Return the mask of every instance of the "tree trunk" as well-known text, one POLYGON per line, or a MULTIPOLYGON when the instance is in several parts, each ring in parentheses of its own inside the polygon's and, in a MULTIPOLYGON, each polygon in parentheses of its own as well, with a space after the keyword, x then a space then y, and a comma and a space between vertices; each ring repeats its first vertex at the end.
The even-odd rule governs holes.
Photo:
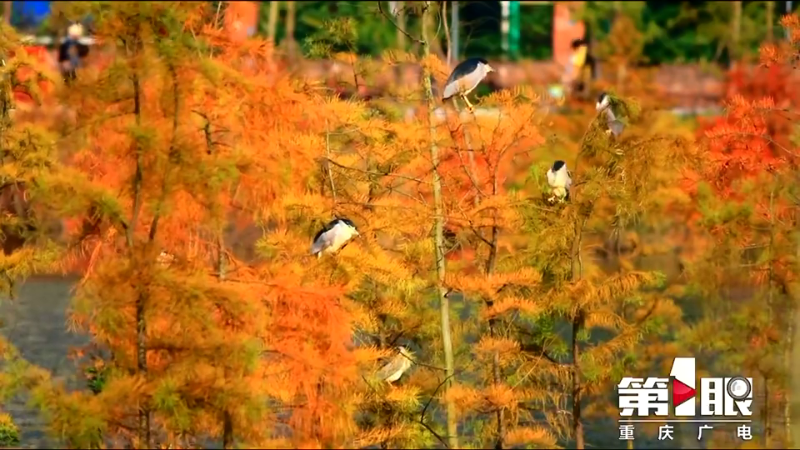
POLYGON ((267 35, 269 39, 275 44, 276 40, 276 31, 278 15, 280 7, 280 1, 269 1, 269 11, 268 22, 267 35))
POLYGON ((450 28, 448 23, 447 14, 447 2, 442 2, 441 16, 445 35, 447 48, 446 49, 446 60, 448 71, 452 68, 452 42, 450 32, 450 28))
MULTIPOLYGON (((135 305, 136 323, 137 374, 141 377, 148 377, 146 340, 147 326, 145 315, 146 309, 146 293, 142 290, 146 288, 140 286, 135 305)), ((135 231, 142 205, 142 197, 143 159, 142 150, 136 143, 136 168, 133 183, 134 202, 131 220, 127 232, 126 238, 129 255, 133 257, 133 251, 135 244, 135 231)), ((138 447, 146 449, 151 448, 150 441, 150 412, 146 401, 139 403, 138 420, 138 447)), ((141 104, 141 88, 138 73, 133 74, 134 116, 138 126, 141 122, 142 109, 141 104)))
MULTIPOLYGON (((439 157, 436 141, 436 133, 434 115, 434 103, 431 82, 431 71, 427 64, 423 64, 423 73, 424 93, 428 109, 430 139, 430 155, 433 168, 432 173, 432 185, 434 200, 435 225, 434 230, 434 244, 436 272, 436 291, 440 304, 441 327, 445 364, 445 374, 446 380, 443 386, 446 392, 452 384, 454 373, 454 360, 449 315, 450 309, 449 300, 445 294, 443 285, 446 271, 443 246, 444 214, 441 179, 438 171, 439 157)), ((459 449, 457 432, 456 411, 454 402, 448 399, 446 403, 448 444, 451 449, 459 449)), ((425 1, 425 8, 423 12, 422 42, 423 58, 427 58, 430 54, 428 26, 431 13, 431 1, 425 1)))
POLYGON ((404 1, 396 1, 396 22, 398 26, 396 30, 396 43, 398 50, 405 51, 406 49, 406 35, 401 31, 406 29, 406 18, 404 8, 404 1))
MULTIPOLYGON (((573 319, 571 336, 572 342, 572 346, 571 351, 573 359, 571 368, 572 388, 572 408, 573 422, 572 427, 577 449, 581 450, 585 448, 583 427, 581 417, 582 409, 581 405, 582 395, 582 390, 580 356, 580 349, 578 336, 584 325, 584 320, 583 311, 579 311, 573 319)), ((582 233, 588 219, 588 214, 584 217, 579 217, 575 224, 576 228, 572 249, 572 259, 571 263, 572 273, 572 283, 578 282, 582 277, 582 261, 581 257, 582 233)))
POLYGON ((286 36, 285 36, 289 58, 294 58, 296 45, 295 38, 296 12, 296 1, 287 1, 286 28, 286 36))
MULTIPOLYGON (((493 219, 494 225, 491 232, 489 255, 487 260, 486 271, 487 277, 493 273, 496 264, 499 229, 497 225, 497 214, 495 211, 493 219)), ((494 450, 502 450, 504 447, 504 439, 505 433, 502 410, 497 410, 495 414, 497 428, 495 438, 494 450)), ((492 381, 495 385, 499 385, 502 379, 500 371, 499 356, 499 352, 495 351, 493 355, 492 364, 492 381)), ((489 319, 490 337, 496 338, 496 318, 489 319)), ((497 179, 497 175, 495 174, 493 194, 497 196, 497 190, 498 184, 497 179)), ((486 305, 491 308, 493 305, 491 302, 486 305)))
POLYGON ((11 23, 12 8, 13 2, 11 1, 4 1, 3 4, 3 16, 4 14, 3 20, 5 21, 6 25, 10 25, 11 23))
POLYGON ((423 29, 427 29, 426 33, 428 33, 428 40, 426 40, 430 52, 441 58, 443 53, 438 33, 432 33, 431 30, 436 30, 435 21, 438 11, 437 2, 427 2, 429 11, 423 12, 422 25, 423 29))
POLYGON ((459 57, 459 30, 460 32, 459 4, 458 0, 451 3, 450 38, 450 43, 453 62, 457 61, 459 57))
POLYGON ((742 18, 742 0, 737 1, 733 1, 732 34, 732 41, 731 50, 732 60, 738 60, 740 56, 741 18, 742 18))
MULTIPOLYGON (((226 277, 226 261, 224 249, 224 239, 223 235, 224 231, 222 226, 220 226, 218 231, 217 242, 217 274, 220 282, 224 281, 226 277)), ((226 409, 223 413, 223 450, 234 449, 234 428, 233 419, 230 413, 226 409)))
POLYGON ((585 448, 584 441, 583 428, 581 418, 581 383, 579 357, 580 357, 580 352, 578 340, 578 335, 582 327, 582 317, 580 315, 573 320, 572 329, 572 354, 573 358, 572 369, 572 403, 573 425, 573 432, 576 444, 575 448, 581 450, 585 448))
POLYGON ((768 42, 772 42, 773 38, 774 18, 774 11, 775 5, 773 1, 766 1, 766 38, 768 42))

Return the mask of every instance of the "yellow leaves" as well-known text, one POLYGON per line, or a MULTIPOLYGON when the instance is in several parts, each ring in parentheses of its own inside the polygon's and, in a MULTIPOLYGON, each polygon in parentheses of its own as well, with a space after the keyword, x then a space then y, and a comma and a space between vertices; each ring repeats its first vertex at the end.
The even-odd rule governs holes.
POLYGON ((401 424, 389 427, 373 427, 368 431, 360 434, 354 442, 354 447, 363 448, 373 446, 396 438, 406 433, 407 426, 402 423, 401 424))
POLYGON ((789 31, 789 37, 792 44, 800 43, 800 19, 797 14, 788 14, 783 16, 782 15, 780 22, 782 27, 783 27, 789 31))
POLYGON ((458 384, 453 386, 443 395, 446 400, 454 402, 462 416, 472 413, 488 413, 501 409, 515 411, 520 400, 518 394, 510 386, 503 384, 491 384, 482 390, 458 384))
POLYGON ((575 312, 578 308, 588 308, 591 306, 597 307, 621 298, 632 293, 636 290, 649 283, 654 281, 655 277, 652 273, 646 272, 636 271, 613 275, 600 284, 595 284, 583 279, 569 288, 569 292, 565 295, 565 300, 573 304, 572 308, 575 312))
POLYGON ((595 311, 585 315, 585 326, 588 328, 604 328, 610 330, 618 330, 624 326, 625 322, 621 317, 616 314, 610 313, 603 311, 595 311))
POLYGON ((428 67, 431 72, 440 86, 443 86, 446 80, 449 75, 450 71, 445 62, 440 60, 436 55, 432 54, 422 59, 421 64, 424 67, 428 67))
POLYGON ((510 198, 505 195, 489 195, 483 197, 478 205, 470 209, 463 212, 463 220, 468 220, 473 228, 491 227, 496 225, 506 229, 515 227, 519 223, 520 219, 516 209, 510 205, 510 198))
POLYGON ((534 426, 528 427, 514 427, 507 431, 505 437, 505 444, 511 446, 535 446, 541 448, 556 448, 557 440, 555 436, 544 427, 534 426))
POLYGON ((505 297, 496 302, 483 313, 483 316, 486 320, 501 316, 511 311, 517 311, 521 313, 526 317, 537 317, 546 310, 535 302, 517 297, 512 296, 510 297, 505 297))
POLYGON ((445 284, 455 291, 462 292, 465 296, 470 297, 476 296, 487 301, 489 300, 496 301, 500 299, 502 288, 517 286, 518 287, 532 287, 537 285, 541 280, 541 275, 536 271, 530 268, 524 268, 515 272, 509 273, 493 273, 489 275, 472 275, 472 276, 448 273, 446 279, 445 284))
POLYGON ((388 49, 383 51, 381 55, 382 60, 389 66, 393 66, 399 64, 413 63, 417 62, 417 56, 412 53, 395 49, 388 49))
POLYGON ((414 386, 404 386, 400 387, 390 387, 385 395, 385 398, 388 402, 400 404, 405 404, 411 402, 416 403, 420 394, 419 388, 414 386))
POLYGON ((444 395, 445 400, 453 402, 457 407, 462 415, 469 411, 477 410, 484 401, 484 396, 480 390, 461 384, 454 384, 448 389, 444 395))
POLYGON ((484 336, 473 349, 477 354, 479 359, 485 364, 491 365, 496 355, 497 361, 500 367, 506 367, 520 356, 520 348, 518 342, 507 338, 493 338, 484 336))

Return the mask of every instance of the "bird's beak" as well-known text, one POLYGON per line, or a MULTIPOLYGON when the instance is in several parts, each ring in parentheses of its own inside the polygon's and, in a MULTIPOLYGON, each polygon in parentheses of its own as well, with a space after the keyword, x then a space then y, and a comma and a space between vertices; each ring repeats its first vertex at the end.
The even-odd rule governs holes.
POLYGON ((496 72, 496 70, 491 66, 487 64, 486 67, 487 73, 492 72, 496 72))

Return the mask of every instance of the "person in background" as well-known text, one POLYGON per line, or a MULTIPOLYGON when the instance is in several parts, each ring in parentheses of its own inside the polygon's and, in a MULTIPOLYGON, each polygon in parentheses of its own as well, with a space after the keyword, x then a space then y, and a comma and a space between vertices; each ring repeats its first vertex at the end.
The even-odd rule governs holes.
POLYGON ((79 41, 84 32, 83 27, 80 23, 74 23, 68 27, 66 40, 59 46, 58 59, 62 74, 67 84, 76 78, 76 70, 81 64, 82 59, 88 55, 89 51, 89 47, 79 41))
POLYGON ((572 82, 572 91, 581 96, 586 96, 588 93, 589 81, 594 78, 595 67, 595 63, 594 59, 588 50, 588 42, 584 39, 576 39, 571 43, 572 50, 572 54, 569 65, 567 69, 572 82))

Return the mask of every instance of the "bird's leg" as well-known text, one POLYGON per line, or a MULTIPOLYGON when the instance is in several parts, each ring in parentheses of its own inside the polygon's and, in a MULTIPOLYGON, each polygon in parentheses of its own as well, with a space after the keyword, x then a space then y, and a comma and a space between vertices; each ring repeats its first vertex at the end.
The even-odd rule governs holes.
POLYGON ((474 107, 469 101, 466 95, 462 95, 462 97, 465 102, 467 106, 467 110, 471 113, 474 113, 474 107))
POLYGON ((452 99, 453 106, 457 113, 460 109, 458 104, 457 99, 458 96, 453 96, 452 99))

